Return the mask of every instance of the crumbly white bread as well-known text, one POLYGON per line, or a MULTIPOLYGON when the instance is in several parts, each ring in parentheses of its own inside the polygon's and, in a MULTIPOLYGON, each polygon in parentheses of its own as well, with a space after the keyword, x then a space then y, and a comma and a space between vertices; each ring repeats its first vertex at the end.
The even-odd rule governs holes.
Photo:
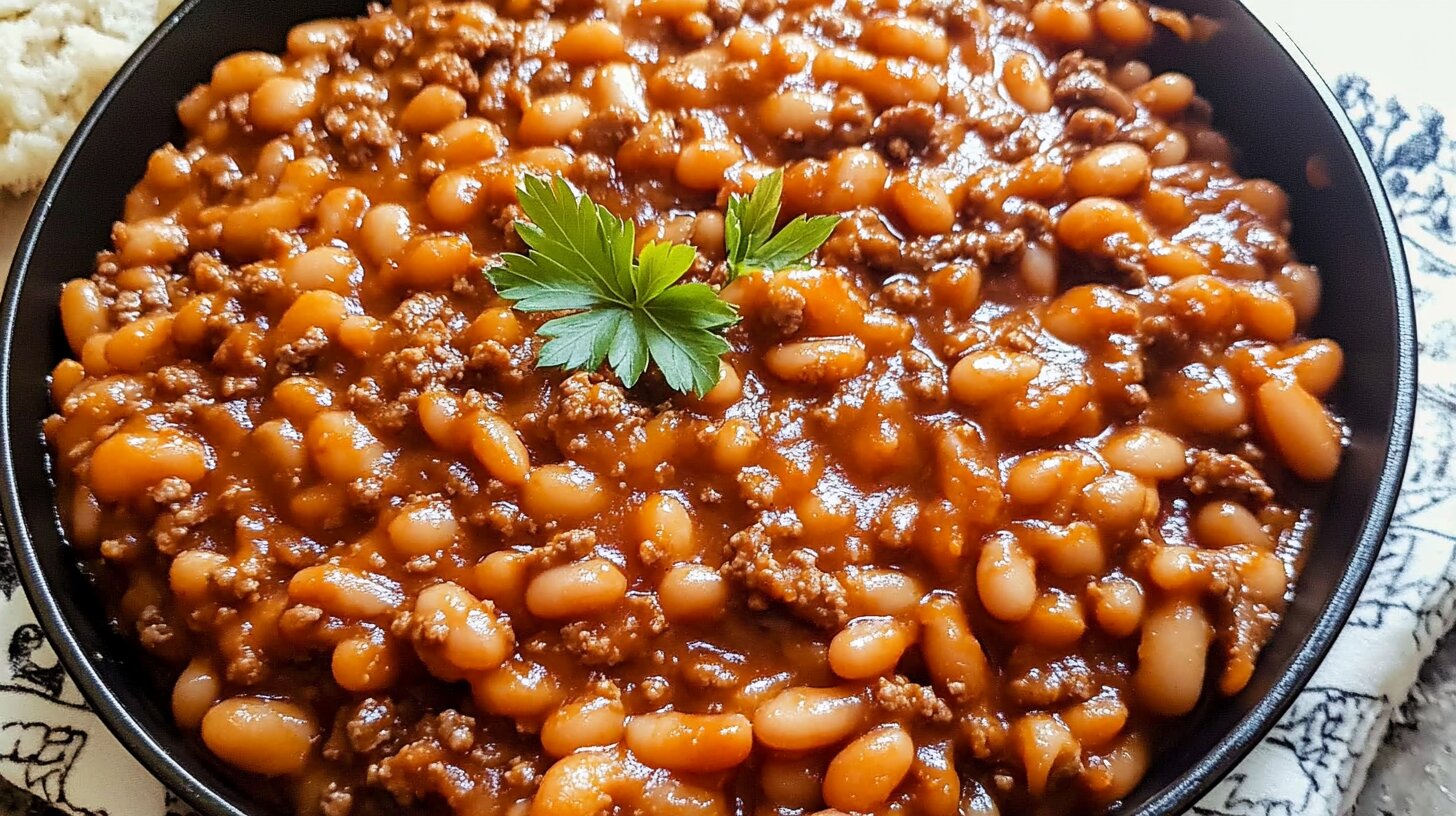
POLYGON ((0 0, 0 189, 22 194, 40 185, 87 108, 131 52, 179 0, 0 0))

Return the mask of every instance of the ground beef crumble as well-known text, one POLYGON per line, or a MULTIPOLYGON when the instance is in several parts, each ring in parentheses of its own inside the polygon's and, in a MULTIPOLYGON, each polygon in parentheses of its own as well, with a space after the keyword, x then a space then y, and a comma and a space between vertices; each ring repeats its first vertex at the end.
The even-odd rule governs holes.
POLYGON ((838 578, 817 567, 818 556, 812 549, 794 546, 803 530, 799 522, 767 517, 729 538, 727 553, 728 558, 721 570, 725 577, 738 582, 753 593, 750 600, 763 607, 770 603, 783 604, 799 618, 823 627, 841 626, 848 619, 846 590, 838 578))
POLYGON ((1225 495, 1247 499, 1258 507, 1274 499, 1274 491, 1264 479, 1258 469, 1238 455, 1205 449, 1199 449, 1189 452, 1189 471, 1183 479, 1190 492, 1196 496, 1225 495))

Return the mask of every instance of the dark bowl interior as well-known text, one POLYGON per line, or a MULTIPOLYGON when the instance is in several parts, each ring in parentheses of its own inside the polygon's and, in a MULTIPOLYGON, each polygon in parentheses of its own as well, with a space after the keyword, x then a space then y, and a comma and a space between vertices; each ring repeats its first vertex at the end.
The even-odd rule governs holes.
MULTIPOLYGON (((1270 643, 1248 688, 1235 698, 1208 703, 1195 719, 1169 733, 1147 778, 1118 812, 1143 816, 1179 813, 1216 782, 1266 732, 1308 679, 1346 618, 1366 578, 1390 515, 1405 459, 1414 402, 1414 324, 1407 275, 1394 222, 1368 161, 1329 92, 1281 34, 1271 33, 1234 0, 1187 0, 1170 4, 1221 20, 1221 33, 1203 45, 1161 43, 1149 57, 1156 67, 1174 67, 1192 76, 1216 110, 1216 122, 1240 150, 1244 173, 1274 179, 1291 194, 1295 248, 1324 271, 1324 306, 1312 332, 1337 339, 1347 352, 1346 374, 1334 398, 1352 428, 1349 451, 1327 497, 1316 541, 1285 622, 1270 643), (1321 155, 1334 184, 1318 191, 1305 182, 1306 160, 1321 155)), ((87 273, 152 149, 182 136, 173 107, 224 55, 242 49, 282 50, 289 27, 307 19, 361 14, 363 0, 190 0, 153 35, 111 85, 79 129, 45 188, 22 240, 4 295, 0 343, 0 469, 5 520, 25 586, 62 661, 109 726, 146 766, 201 814, 223 816, 277 812, 279 805, 266 786, 241 784, 173 726, 164 694, 134 644, 111 630, 93 587, 77 568, 60 533, 39 422, 50 412, 46 380, 50 369, 67 351, 56 311, 60 284, 87 273)))

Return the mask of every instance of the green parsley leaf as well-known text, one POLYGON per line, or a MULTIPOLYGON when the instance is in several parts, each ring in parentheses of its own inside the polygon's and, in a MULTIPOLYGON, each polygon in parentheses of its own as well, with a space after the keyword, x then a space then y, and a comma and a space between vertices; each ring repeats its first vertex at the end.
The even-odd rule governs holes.
POLYGON ((719 357, 731 348, 721 334, 739 319, 735 309, 704 283, 680 283, 695 259, 695 250, 685 245, 650 243, 633 259, 635 226, 595 203, 562 178, 525 177, 518 189, 521 206, 531 221, 518 221, 514 226, 530 250, 525 254, 509 253, 485 273, 500 295, 525 312, 568 311, 573 313, 547 321, 537 332, 548 340, 540 349, 537 366, 593 371, 606 363, 629 388, 636 384, 650 362, 658 367, 671 389, 703 395, 719 381, 719 357))
POLYGON ((840 220, 839 216, 797 216, 774 235, 773 230, 780 212, 783 183, 782 170, 776 170, 760 180, 749 196, 731 195, 725 217, 725 235, 730 281, 754 269, 776 271, 790 267, 804 260, 826 241, 840 220))

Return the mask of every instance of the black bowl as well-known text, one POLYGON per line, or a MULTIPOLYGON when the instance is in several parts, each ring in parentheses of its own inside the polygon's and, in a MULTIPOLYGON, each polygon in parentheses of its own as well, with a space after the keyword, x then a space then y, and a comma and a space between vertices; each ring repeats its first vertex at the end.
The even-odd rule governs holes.
MULTIPOLYGON (((1224 27, 1212 41, 1198 45, 1165 43, 1153 50, 1150 61, 1187 72, 1214 106, 1217 124, 1240 149, 1244 173, 1274 179, 1291 194, 1296 251, 1324 271, 1324 305, 1312 332, 1338 340, 1347 353, 1346 374, 1334 398, 1353 431, 1349 451, 1328 492, 1317 536, 1292 604, 1245 691, 1232 699, 1213 701, 1165 742, 1145 781, 1126 799, 1120 814, 1178 814, 1220 779, 1264 735, 1303 687, 1347 618, 1372 565, 1393 508, 1407 453, 1415 394, 1415 331, 1409 282, 1396 225, 1367 156, 1329 91, 1283 34, 1269 30, 1235 0, 1186 0, 1170 4, 1215 17, 1224 27), (1305 179, 1306 160, 1322 156, 1331 185, 1316 190, 1305 179)), ((46 379, 50 368, 68 352, 55 310, 62 281, 88 274, 151 150, 182 135, 172 107, 226 54, 243 49, 282 50, 289 27, 310 18, 358 15, 364 0, 283 0, 243 3, 227 0, 188 0, 139 48, 82 122, 41 194, 18 249, 0 315, 0 500, 22 581, 59 656, 101 718, 143 764, 197 811, 208 816, 239 816, 276 811, 280 805, 264 786, 242 784, 172 724, 165 694, 132 640, 112 632, 92 584, 80 573, 59 529, 40 422, 50 411, 46 379)))

